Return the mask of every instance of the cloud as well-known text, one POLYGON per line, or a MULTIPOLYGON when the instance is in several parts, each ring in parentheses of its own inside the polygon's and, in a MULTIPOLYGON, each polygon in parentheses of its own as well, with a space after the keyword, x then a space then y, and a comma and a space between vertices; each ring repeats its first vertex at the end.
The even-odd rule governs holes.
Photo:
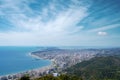
MULTIPOLYGON (((34 0, 29 1, 23 0, 17 1, 7 0, 2 1, 4 2, 2 6, 1 5, 0 15, 2 16, 6 16, 6 18, 13 26, 13 27, 12 31, 6 32, 8 33, 4 32, 0 33, 2 41, 3 42, 8 42, 5 44, 15 44, 22 45, 26 44, 27 45, 31 44, 32 45, 37 44, 35 45, 42 44, 50 44, 49 42, 56 44, 60 44, 64 42, 68 42, 67 40, 73 40, 73 37, 75 37, 74 39, 77 37, 75 36, 71 36, 69 35, 78 32, 85 27, 83 26, 79 26, 77 25, 82 19, 88 15, 87 11, 88 9, 88 7, 82 5, 82 6, 74 4, 71 4, 67 7, 63 6, 63 4, 59 4, 59 2, 53 2, 51 1, 47 6, 37 7, 37 11, 36 11, 28 5, 32 3, 37 3, 37 1, 35 2, 32 1, 34 0), (59 8, 57 7, 55 6, 59 6, 59 8), (63 42, 61 42, 62 40, 63 42)), ((73 42, 75 41, 71 41, 73 42)))
MULTIPOLYGON (((101 7, 103 6, 98 2, 98 4, 102 6, 95 5, 91 2, 93 1, 83 0, 49 0, 45 1, 37 0, 15 0, 17 1, 11 0, 0 0, 0 15, 4 21, 7 21, 7 24, 11 25, 8 30, 7 25, 5 25, 6 27, 5 31, 0 30, 0 44, 8 44, 13 45, 11 44, 18 45, 66 45, 81 45, 79 44, 86 45, 84 44, 89 45, 89 44, 93 45, 94 42, 98 43, 100 42, 96 40, 101 40, 101 43, 105 41, 103 38, 96 35, 93 33, 97 33, 99 35, 104 36, 108 34, 106 31, 115 28, 119 28, 120 24, 116 21, 120 21, 119 17, 118 19, 119 13, 116 13, 114 17, 109 17, 112 16, 108 14, 107 18, 105 15, 99 16, 102 12, 102 14, 109 13, 105 10, 103 10, 105 6, 101 7)), ((106 9, 110 12, 115 9, 106 9)), ((106 7, 109 8, 108 4, 106 7)), ((1 28, 1 23, 0 26, 1 28)))
POLYGON ((71 5, 70 4, 70 8, 68 8, 64 7, 64 9, 60 11, 57 11, 58 9, 54 7, 55 3, 50 3, 50 5, 43 7, 42 10, 37 9, 39 10, 37 12, 41 13, 40 14, 35 16, 33 15, 37 13, 28 5, 31 4, 27 2, 23 2, 27 0, 24 0, 20 1, 10 2, 10 4, 8 4, 9 1, 13 1, 11 0, 4 0, 6 1, 2 9, 5 9, 5 11, 2 11, 5 15, 6 13, 7 18, 10 23, 15 26, 16 30, 21 31, 40 32, 39 33, 47 32, 48 34, 51 33, 69 33, 69 32, 71 33, 72 31, 76 31, 76 29, 80 29, 81 28, 77 28, 76 25, 80 21, 85 17, 88 15, 87 12, 87 8, 85 6, 71 5), (25 8, 21 8, 21 3, 24 7, 25 8), (10 12, 5 12, 8 11, 9 11, 10 10, 10 12), (10 9, 9 8, 10 6, 10 9), (9 9, 6 9, 7 8, 9 9), (29 16, 30 15, 32 16, 29 16))
POLYGON ((89 30, 89 32, 95 32, 101 31, 105 30, 103 31, 115 28, 120 27, 120 26, 119 22, 118 24, 115 24, 104 26, 97 28, 89 30))
POLYGON ((106 36, 107 34, 107 32, 100 31, 99 33, 98 31, 98 35, 102 36, 106 36))

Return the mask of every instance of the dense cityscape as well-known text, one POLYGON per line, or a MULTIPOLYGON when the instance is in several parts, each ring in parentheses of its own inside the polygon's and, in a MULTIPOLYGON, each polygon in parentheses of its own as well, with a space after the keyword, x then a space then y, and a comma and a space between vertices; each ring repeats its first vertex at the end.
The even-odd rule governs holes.
POLYGON ((0 80, 120 80, 120 0, 0 0, 0 80))
POLYGON ((0 80, 14 80, 18 79, 23 76, 27 74, 32 78, 36 78, 47 74, 51 74, 56 75, 60 74, 63 70, 72 66, 83 61, 86 61, 92 58, 97 57, 104 56, 108 56, 119 55, 120 49, 120 48, 116 48, 100 49, 66 49, 52 48, 48 48, 40 51, 36 51, 29 54, 30 56, 35 58, 35 60, 44 59, 46 59, 51 60, 52 64, 48 66, 42 68, 31 70, 24 72, 13 74, 8 75, 4 76, 2 76, 1 75, 0 80))

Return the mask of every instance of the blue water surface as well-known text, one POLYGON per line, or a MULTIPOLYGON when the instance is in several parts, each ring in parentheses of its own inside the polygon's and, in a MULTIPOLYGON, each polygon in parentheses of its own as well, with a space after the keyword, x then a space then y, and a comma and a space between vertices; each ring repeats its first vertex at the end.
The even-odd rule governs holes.
POLYGON ((40 59, 40 60, 34 58, 28 55, 28 53, 33 52, 31 51, 35 51, 39 49, 40 51, 40 48, 36 47, 13 47, 9 46, 8 48, 8 46, 2 47, 1 45, 0 50, 0 76, 2 75, 6 75, 16 73, 25 71, 30 70, 37 68, 38 68, 50 65, 52 63, 48 60, 44 60, 40 59))

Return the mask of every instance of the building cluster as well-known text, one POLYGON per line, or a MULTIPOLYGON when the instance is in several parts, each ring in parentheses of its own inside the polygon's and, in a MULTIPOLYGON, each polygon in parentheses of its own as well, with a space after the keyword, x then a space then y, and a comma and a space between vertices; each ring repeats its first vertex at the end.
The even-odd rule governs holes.
POLYGON ((31 70, 24 72, 13 74, 2 76, 1 75, 0 80, 19 80, 22 76, 29 75, 32 80, 32 78, 36 78, 49 74, 53 74, 53 76, 57 76, 59 74, 57 73, 55 68, 52 68, 51 64, 50 66, 47 66, 42 68, 31 70))
POLYGON ((33 52, 30 54, 34 57, 38 58, 47 59, 52 61, 52 64, 48 66, 41 68, 28 71, 20 73, 14 74, 3 76, 0 77, 0 80, 17 80, 21 77, 25 75, 29 75, 32 78, 38 77, 48 74, 53 74, 54 76, 59 75, 57 74, 66 68, 76 64, 82 61, 91 59, 92 58, 98 56, 105 55, 103 56, 111 55, 115 55, 120 54, 120 48, 110 49, 56 49, 52 48, 54 49, 48 49, 40 51, 33 52))
POLYGON ((87 50, 73 49, 70 50, 66 49, 62 50, 64 49, 52 49, 54 50, 39 51, 31 53, 33 55, 39 56, 40 58, 47 59, 51 60, 53 62, 53 66, 57 68, 59 70, 64 69, 68 67, 76 64, 84 60, 88 60, 94 57, 98 52, 96 50, 96 52, 93 50, 87 50))

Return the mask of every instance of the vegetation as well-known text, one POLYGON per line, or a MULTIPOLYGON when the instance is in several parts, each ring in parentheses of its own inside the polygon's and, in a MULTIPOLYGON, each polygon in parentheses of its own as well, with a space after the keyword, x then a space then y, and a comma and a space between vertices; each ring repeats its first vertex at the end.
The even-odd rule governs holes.
POLYGON ((109 56, 107 57, 97 57, 87 61, 84 61, 73 66, 65 70, 69 75, 72 75, 73 74, 77 76, 81 76, 84 80, 120 80, 120 57, 113 56, 109 56))
MULTIPOLYGON (((43 76, 39 78, 33 79, 31 80, 120 80, 120 57, 116 56, 118 57, 114 56, 107 56, 105 57, 97 57, 87 61, 84 61, 73 66, 63 71, 63 73, 67 73, 68 74, 63 74, 56 77, 52 76, 54 75, 49 75, 43 76)), ((31 79, 27 76, 23 76, 20 80, 29 80, 31 79)))
MULTIPOLYGON (((77 76, 72 76, 64 74, 61 75, 56 77, 55 77, 52 75, 47 75, 39 78, 31 79, 34 80, 83 80, 77 76)), ((30 80, 30 78, 25 76, 20 79, 21 80, 30 80), (25 77, 26 77, 26 78, 25 79, 25 77)))
POLYGON ((28 75, 24 75, 24 76, 19 79, 21 80, 30 80, 30 77, 28 75))

